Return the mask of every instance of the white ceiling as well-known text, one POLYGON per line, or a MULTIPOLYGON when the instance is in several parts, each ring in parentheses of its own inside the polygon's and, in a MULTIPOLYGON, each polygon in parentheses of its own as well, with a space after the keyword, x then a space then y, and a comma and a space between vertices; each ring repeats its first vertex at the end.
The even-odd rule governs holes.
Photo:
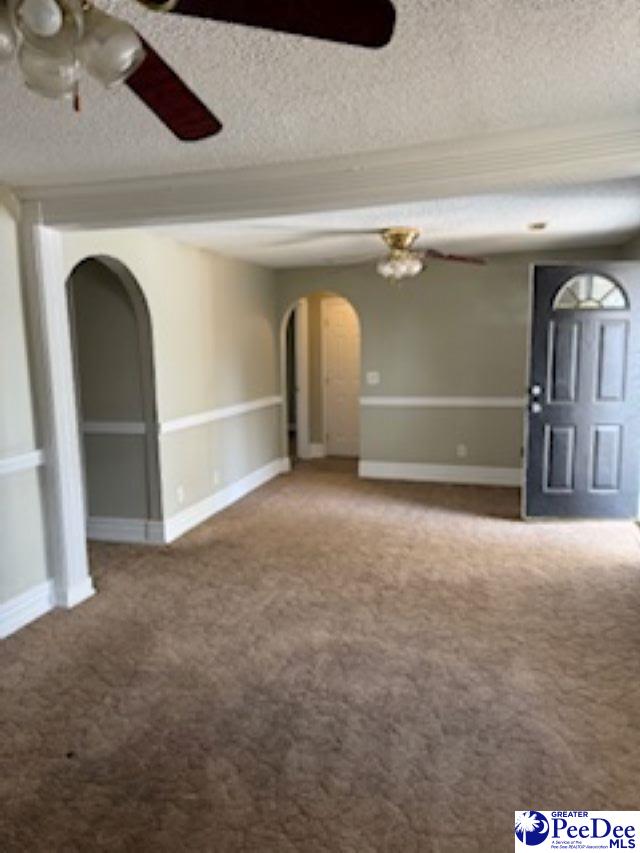
POLYGON ((131 20, 226 124, 222 135, 202 143, 180 144, 169 135, 126 89, 110 94, 91 82, 85 86, 83 112, 76 117, 67 105, 44 100, 24 89, 15 66, 0 69, 0 181, 31 186, 148 175, 164 175, 371 151, 514 129, 591 121, 634 114, 640 110, 640 4, 635 0, 396 0, 399 26, 390 46, 380 51, 369 51, 244 28, 148 13, 131 0, 103 0, 102 4, 131 20))
POLYGON ((164 226, 153 229, 183 242, 272 267, 306 266, 354 262, 384 253, 379 236, 355 233, 363 229, 379 229, 393 225, 408 225, 420 227, 424 233, 416 245, 456 252, 497 253, 622 243, 640 228, 640 179, 505 194, 441 199, 418 203, 269 218, 164 226), (529 222, 548 221, 547 230, 533 233, 526 228, 529 222))

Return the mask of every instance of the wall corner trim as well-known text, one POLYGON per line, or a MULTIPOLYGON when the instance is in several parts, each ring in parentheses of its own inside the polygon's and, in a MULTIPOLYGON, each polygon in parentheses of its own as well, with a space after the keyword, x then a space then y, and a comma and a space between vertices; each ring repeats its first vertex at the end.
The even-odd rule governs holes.
POLYGON ((522 397, 458 396, 377 396, 360 396, 360 405, 364 407, 407 408, 497 408, 520 409, 526 405, 526 398, 522 397))
POLYGON ((0 639, 4 639, 50 611, 55 607, 57 602, 54 584, 53 580, 48 580, 31 588, 0 605, 0 639))
POLYGON ((282 395, 273 395, 226 406, 195 414, 164 421, 159 424, 159 433, 162 435, 196 427, 263 409, 281 405, 283 401, 282 395))
POLYGON ((57 605, 62 608, 69 609, 85 601, 94 595, 96 591, 93 585, 91 577, 87 577, 70 586, 66 587, 57 593, 56 600, 57 605))
POLYGON ((424 482, 437 482, 455 484, 484 485, 522 487, 523 473, 520 468, 462 465, 445 465, 435 464, 360 460, 358 470, 359 476, 364 478, 424 482))
POLYGON ((0 458, 0 476, 7 475, 26 470, 30 470, 44 465, 44 451, 37 449, 22 454, 4 458, 0 458))
POLYGON ((164 543, 171 543, 184 534, 280 474, 290 471, 290 461, 288 457, 275 459, 237 481, 227 486, 167 519, 164 526, 164 543))

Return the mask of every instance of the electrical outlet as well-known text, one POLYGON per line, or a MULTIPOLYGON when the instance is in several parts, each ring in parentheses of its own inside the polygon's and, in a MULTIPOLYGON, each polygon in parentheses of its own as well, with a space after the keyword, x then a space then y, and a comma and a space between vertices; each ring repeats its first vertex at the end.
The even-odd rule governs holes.
POLYGON ((372 386, 376 386, 380 384, 380 373, 377 371, 368 371, 366 374, 366 381, 367 385, 372 386))
POLYGON ((220 473, 218 469, 215 469, 213 473, 213 481, 215 486, 219 485, 220 483, 220 473))
POLYGON ((468 454, 468 449, 466 444, 461 443, 456 446, 456 454, 457 458, 466 458, 468 454))
POLYGON ((183 504, 185 499, 185 494, 184 487, 181 485, 177 487, 176 492, 176 497, 179 504, 183 504))

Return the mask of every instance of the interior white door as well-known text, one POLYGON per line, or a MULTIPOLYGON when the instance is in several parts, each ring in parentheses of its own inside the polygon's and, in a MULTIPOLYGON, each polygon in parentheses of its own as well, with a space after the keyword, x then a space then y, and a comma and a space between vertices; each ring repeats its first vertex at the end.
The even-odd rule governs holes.
POLYGON ((355 457, 359 455, 360 334, 360 329, 357 314, 347 300, 339 297, 330 297, 322 301, 323 322, 325 392, 324 396, 325 414, 325 435, 326 451, 328 455, 355 457))

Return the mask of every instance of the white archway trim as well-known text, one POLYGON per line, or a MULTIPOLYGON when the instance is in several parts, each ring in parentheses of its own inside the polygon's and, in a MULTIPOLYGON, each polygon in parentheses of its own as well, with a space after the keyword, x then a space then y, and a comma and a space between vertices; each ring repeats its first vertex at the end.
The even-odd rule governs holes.
POLYGON ((296 427, 297 456, 304 459, 313 458, 314 447, 310 442, 309 426, 308 331, 308 302, 305 296, 289 306, 285 312, 280 325, 280 380, 282 408, 282 446, 284 455, 288 457, 288 421, 287 354, 286 339, 288 322, 293 314, 295 326, 295 341, 296 427))
POLYGON ((66 296, 61 233, 41 225, 39 205, 29 203, 23 207, 23 216, 20 229, 23 267, 35 360, 34 382, 38 384, 39 416, 44 443, 44 497, 50 569, 53 581, 55 605, 63 607, 73 607, 93 595, 94 591, 87 560, 83 482, 77 422, 70 332, 66 296))
POLYGON ((296 412, 296 427, 297 451, 300 458, 306 459, 311 458, 309 411, 309 360, 308 356, 309 340, 309 309, 307 298, 298 301, 295 310, 295 342, 296 412))

